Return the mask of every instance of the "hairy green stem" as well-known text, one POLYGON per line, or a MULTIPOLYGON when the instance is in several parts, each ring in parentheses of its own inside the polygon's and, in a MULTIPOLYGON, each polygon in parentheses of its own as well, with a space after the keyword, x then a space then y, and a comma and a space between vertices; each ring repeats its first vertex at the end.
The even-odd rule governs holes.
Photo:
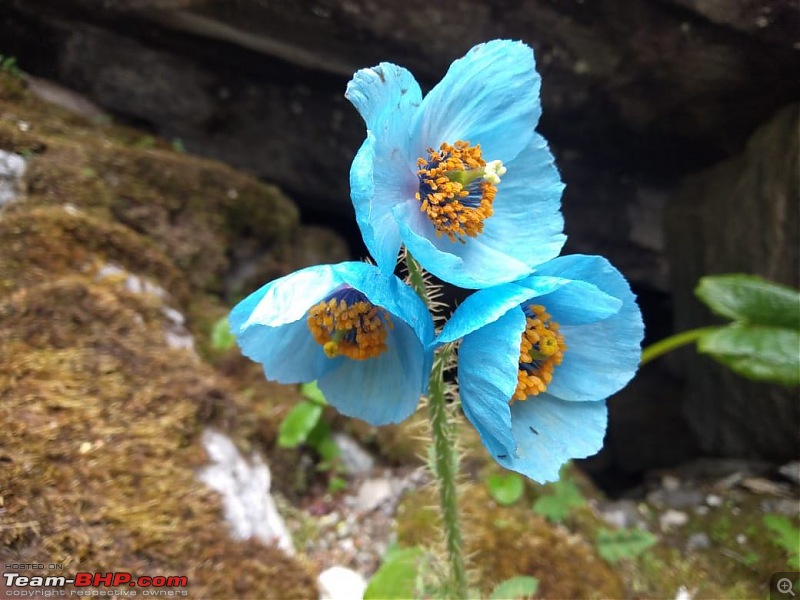
POLYGON ((435 456, 435 474, 438 479, 446 550, 450 565, 450 591, 453 598, 466 599, 468 591, 467 579, 457 501, 457 486, 458 458, 454 442, 454 427, 448 416, 444 379, 444 368, 449 358, 450 348, 445 348, 435 360, 429 383, 429 413, 435 456))
POLYGON ((430 310, 430 306, 427 287, 424 278, 422 269, 419 264, 406 249, 405 256, 405 265, 408 272, 409 281, 409 285, 426 304, 430 310))
POLYGON ((717 326, 708 326, 694 329, 679 333, 671 336, 653 344, 644 349, 641 356, 640 365, 644 365, 649 362, 673 350, 685 345, 696 342, 704 334, 720 328, 717 326))
MULTIPOLYGON (((448 413, 444 375, 444 371, 452 351, 451 346, 444 346, 435 359, 429 382, 429 417, 433 442, 435 469, 434 476, 438 479, 445 545, 450 569, 448 590, 450 598, 467 599, 468 586, 457 500, 458 457, 455 445, 455 429, 448 413)), ((411 286, 428 305, 428 292, 421 268, 407 251, 405 260, 411 286)))

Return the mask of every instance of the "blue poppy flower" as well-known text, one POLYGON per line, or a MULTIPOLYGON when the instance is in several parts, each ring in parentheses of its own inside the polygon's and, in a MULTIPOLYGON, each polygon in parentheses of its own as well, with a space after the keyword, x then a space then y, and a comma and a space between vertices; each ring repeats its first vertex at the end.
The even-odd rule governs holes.
POLYGON ((402 421, 414 411, 421 396, 426 392, 432 361, 433 321, 426 306, 410 287, 393 275, 385 276, 374 266, 357 262, 309 267, 268 283, 235 306, 229 317, 231 327, 244 354, 263 366, 267 378, 283 383, 296 383, 316 380, 329 403, 342 413, 378 425, 402 421))
POLYGON ((560 257, 539 266, 534 274, 516 282, 478 291, 466 299, 449 320, 436 341, 439 345, 463 338, 459 351, 458 378, 463 412, 478 431, 487 450, 503 466, 542 483, 558 479, 559 468, 569 459, 589 456, 601 449, 607 422, 606 398, 626 385, 638 368, 643 330, 641 315, 627 281, 606 259, 596 256, 573 255, 560 257))
POLYGON ((565 241, 560 203, 563 186, 545 140, 534 131, 541 113, 539 97, 540 82, 531 48, 521 43, 502 40, 480 44, 452 64, 444 79, 423 98, 419 85, 409 71, 388 62, 357 72, 347 86, 346 95, 367 123, 367 137, 353 161, 350 175, 351 195, 364 241, 381 270, 393 272, 401 243, 405 245, 424 268, 443 280, 464 288, 482 288, 519 279, 531 273, 533 266, 557 256, 565 241))

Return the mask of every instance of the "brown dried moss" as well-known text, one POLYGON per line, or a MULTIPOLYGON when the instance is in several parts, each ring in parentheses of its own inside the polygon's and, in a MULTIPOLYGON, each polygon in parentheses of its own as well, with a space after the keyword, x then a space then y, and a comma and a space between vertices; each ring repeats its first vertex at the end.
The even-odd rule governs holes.
MULTIPOLYGON (((200 322, 204 306, 220 306, 204 294, 221 292, 235 241, 245 245, 251 253, 274 253, 273 270, 289 272, 297 245, 298 211, 279 191, 220 164, 175 152, 161 141, 141 145, 142 133, 105 123, 87 121, 39 101, 27 92, 23 82, 0 72, 0 148, 27 158, 22 198, 0 208, 0 530, 0 559, 64 563, 70 571, 128 571, 138 574, 187 575, 192 597, 317 598, 315 577, 307 565, 257 541, 233 542, 222 518, 219 496, 197 481, 196 472, 207 460, 197 437, 209 425, 228 432, 244 451, 267 449, 275 435, 275 407, 298 400, 296 389, 277 387, 239 394, 221 374, 190 351, 170 348, 165 335, 173 326, 166 301, 190 311, 200 322), (130 273, 167 291, 167 297, 129 292, 130 273), (100 268, 111 263, 125 270, 116 276, 99 277, 100 268)), ((293 454, 272 474, 276 482, 290 480, 297 469, 293 454)))
POLYGON ((71 273, 84 273, 90 276, 97 265, 110 261, 138 274, 151 277, 178 299, 187 299, 188 289, 179 271, 150 240, 116 223, 101 220, 76 211, 59 207, 51 207, 4 213, 0 223, 0 247, 4 248, 0 261, 0 297, 24 286, 51 281, 59 276, 71 273))
MULTIPOLYGON (((224 292, 224 280, 231 267, 231 255, 241 258, 273 256, 265 265, 253 262, 259 282, 287 273, 304 260, 297 208, 280 190, 219 163, 175 151, 154 140, 153 147, 132 147, 132 131, 125 128, 89 122, 40 101, 30 94, 18 91, 13 94, 0 94, 0 148, 23 155, 29 160, 24 178, 25 201, 5 206, 5 212, 27 211, 34 207, 69 205, 96 217, 115 221, 146 237, 183 272, 184 279, 195 289, 217 293, 224 292)), ((0 73, 0 89, 9 77, 0 73)), ((232 290, 234 294, 250 290, 232 290)))
POLYGON ((206 424, 244 433, 248 425, 237 422, 239 413, 249 413, 247 402, 238 396, 190 351, 168 349, 164 344, 165 319, 157 298, 128 294, 118 283, 91 283, 75 276, 21 290, 0 303, 0 410, 4 427, 0 429, 3 471, 0 539, 6 555, 69 564, 70 570, 127 570, 140 574, 186 574, 197 597, 229 597, 243 595, 266 598, 317 597, 316 585, 308 567, 256 542, 242 544, 231 540, 222 520, 218 496, 196 480, 196 471, 207 461, 196 437, 206 424))
MULTIPOLYGON (((499 506, 489 496, 482 486, 468 486, 460 495, 460 507, 463 516, 466 548, 475 585, 486 595, 498 583, 513 576, 526 575, 535 577, 540 581, 537 597, 552 598, 618 598, 623 596, 623 589, 620 579, 582 538, 548 522, 533 513, 527 505, 499 506)), ((429 487, 410 494, 404 498, 399 508, 397 528, 398 540, 402 546, 424 545, 429 546, 437 544, 441 534, 435 490, 429 487)))

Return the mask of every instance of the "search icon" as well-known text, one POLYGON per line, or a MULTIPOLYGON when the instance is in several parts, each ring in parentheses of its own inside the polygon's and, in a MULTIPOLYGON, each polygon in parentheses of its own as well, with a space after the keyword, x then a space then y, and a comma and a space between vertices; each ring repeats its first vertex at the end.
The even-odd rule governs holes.
POLYGON ((793 597, 795 597, 795 594, 793 590, 793 584, 791 580, 787 578, 782 578, 777 581, 776 587, 778 591, 784 594, 789 594, 793 597))

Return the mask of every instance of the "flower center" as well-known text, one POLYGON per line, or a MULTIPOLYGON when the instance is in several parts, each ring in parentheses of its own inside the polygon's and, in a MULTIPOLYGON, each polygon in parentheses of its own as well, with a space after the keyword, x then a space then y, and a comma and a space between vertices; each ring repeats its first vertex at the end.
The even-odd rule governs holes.
POLYGON ((465 236, 474 237, 483 232, 483 222, 493 214, 493 203, 501 176, 507 171, 500 160, 487 162, 483 159, 480 145, 470 146, 468 142, 459 140, 453 145, 442 143, 438 151, 428 147, 428 158, 418 158, 419 189, 415 196, 420 202, 420 211, 425 212, 435 227, 437 236, 447 235, 451 242, 465 242, 465 236))
POLYGON ((308 311, 307 324, 316 342, 322 346, 325 353, 330 359, 341 355, 356 360, 364 360, 378 356, 387 350, 386 341, 388 332, 393 326, 389 313, 384 309, 374 305, 359 291, 345 285, 337 289, 308 311))
POLYGON ((535 396, 545 391, 552 378, 555 367, 561 364, 566 347, 563 335, 558 332, 559 326, 546 311, 544 306, 531 304, 524 310, 526 317, 526 327, 521 338, 517 387, 510 402, 526 400, 530 396, 535 396))

